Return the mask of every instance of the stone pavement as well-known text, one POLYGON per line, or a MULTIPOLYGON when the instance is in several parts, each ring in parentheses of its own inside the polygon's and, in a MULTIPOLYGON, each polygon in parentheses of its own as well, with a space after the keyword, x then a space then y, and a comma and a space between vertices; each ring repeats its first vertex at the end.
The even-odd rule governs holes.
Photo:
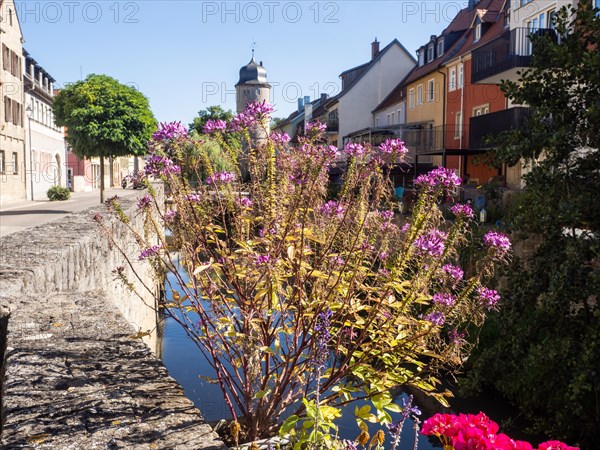
MULTIPOLYGON (((0 240, 0 377, 5 383, 0 389, 4 424, 0 441, 1 449, 41 449, 64 450, 121 449, 226 450, 224 446, 180 387, 168 374, 162 363, 136 335, 156 326, 155 312, 134 296, 110 272, 123 262, 121 256, 92 219, 95 213, 103 214, 115 238, 135 248, 133 235, 125 226, 110 218, 104 207, 99 205, 31 229, 14 233, 0 240), (153 320, 151 325, 144 322, 144 316, 153 320), (6 328, 6 313, 11 311, 6 328)), ((135 211, 135 199, 125 199, 122 204, 126 213, 135 211)), ((136 215, 131 224, 138 229, 143 226, 143 216, 136 215)), ((132 264, 144 264, 136 259, 132 264)))

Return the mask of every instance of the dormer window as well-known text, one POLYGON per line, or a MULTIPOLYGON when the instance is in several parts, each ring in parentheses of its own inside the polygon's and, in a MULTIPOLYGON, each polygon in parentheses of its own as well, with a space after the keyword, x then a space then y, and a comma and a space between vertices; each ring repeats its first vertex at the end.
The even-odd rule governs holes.
POLYGON ((475 28, 474 38, 474 42, 476 42, 480 40, 482 32, 482 24, 480 23, 478 23, 475 28))
POLYGON ((432 42, 428 47, 428 56, 427 61, 428 63, 433 61, 434 57, 434 45, 432 42))
POLYGON ((419 66, 423 66, 424 64, 424 50, 422 49, 420 49, 418 53, 418 60, 419 66))
POLYGON ((442 37, 438 42, 437 45, 437 56, 439 57, 443 55, 444 51, 444 41, 442 37))

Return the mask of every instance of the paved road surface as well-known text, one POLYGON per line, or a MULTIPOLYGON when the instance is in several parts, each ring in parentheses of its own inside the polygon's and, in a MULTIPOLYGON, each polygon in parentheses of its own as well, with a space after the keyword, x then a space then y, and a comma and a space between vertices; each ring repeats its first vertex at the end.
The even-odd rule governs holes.
MULTIPOLYGON (((12 203, 0 209, 0 239, 8 235, 22 230, 44 224, 63 217, 69 214, 83 210, 93 206, 99 205, 100 199, 100 194, 98 190, 90 192, 78 193, 73 193, 68 201, 25 201, 12 203)), ((141 195, 143 191, 128 189, 111 188, 105 190, 105 198, 117 195, 121 197, 141 195)))

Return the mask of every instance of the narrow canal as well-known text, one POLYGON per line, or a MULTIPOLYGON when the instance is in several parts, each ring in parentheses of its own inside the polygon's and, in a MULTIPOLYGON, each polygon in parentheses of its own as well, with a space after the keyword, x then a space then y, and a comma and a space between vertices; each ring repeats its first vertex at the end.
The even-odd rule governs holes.
MULTIPOLYGON (((162 346, 162 359, 170 374, 184 389, 187 396, 202 413, 207 422, 216 422, 222 419, 230 419, 231 415, 224 401, 218 384, 211 383, 209 379, 214 377, 214 372, 195 345, 176 321, 171 318, 165 318, 162 346)), ((365 402, 355 402, 344 409, 342 417, 338 422, 339 430, 339 436, 344 439, 354 440, 360 432, 354 417, 354 408, 366 404, 365 402)), ((413 449, 414 437, 413 422, 409 420, 405 424, 403 431, 400 449, 413 449)), ((420 436, 418 450, 430 450, 441 447, 428 442, 427 437, 420 436)), ((174 287, 176 283, 174 274, 169 274, 166 283, 167 287, 170 280, 174 287)), ((370 430, 371 437, 381 427, 373 425, 370 430)), ((402 404, 401 398, 397 398, 396 403, 402 404)), ((167 288, 167 300, 170 300, 169 293, 167 288)), ((386 449, 391 447, 387 444, 386 449)))

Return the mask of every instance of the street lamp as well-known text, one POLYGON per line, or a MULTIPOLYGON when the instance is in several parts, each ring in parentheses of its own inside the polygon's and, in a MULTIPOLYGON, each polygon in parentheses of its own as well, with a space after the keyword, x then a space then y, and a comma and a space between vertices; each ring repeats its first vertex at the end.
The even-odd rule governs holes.
POLYGON ((33 181, 34 165, 33 167, 32 151, 31 128, 31 118, 33 114, 33 109, 30 103, 26 109, 26 114, 28 118, 28 133, 30 164, 30 181, 31 197, 31 201, 34 201, 33 181))

